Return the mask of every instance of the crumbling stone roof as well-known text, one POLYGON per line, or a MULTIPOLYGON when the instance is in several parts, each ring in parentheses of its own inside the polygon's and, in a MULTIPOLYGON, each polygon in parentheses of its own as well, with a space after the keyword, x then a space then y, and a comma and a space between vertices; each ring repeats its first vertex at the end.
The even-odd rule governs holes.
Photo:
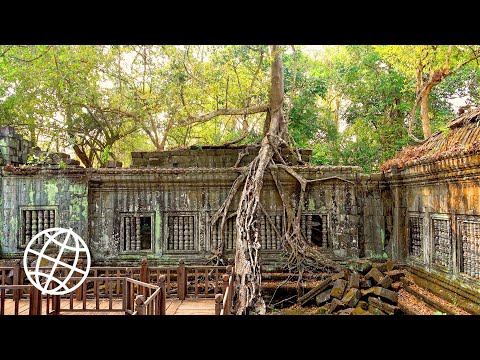
POLYGON ((388 171, 393 167, 402 168, 414 165, 433 162, 444 159, 456 157, 471 154, 476 154, 480 153, 480 108, 474 108, 463 113, 449 123, 447 131, 440 131, 434 134, 419 145, 406 147, 398 153, 396 157, 385 162, 381 167, 381 171, 388 171))

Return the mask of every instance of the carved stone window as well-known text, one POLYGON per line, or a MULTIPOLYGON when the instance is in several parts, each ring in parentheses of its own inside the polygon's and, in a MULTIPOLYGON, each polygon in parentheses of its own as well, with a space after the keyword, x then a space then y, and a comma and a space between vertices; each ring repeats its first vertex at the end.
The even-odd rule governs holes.
POLYGON ((451 234, 450 219, 443 217, 444 218, 432 216, 432 235, 433 239, 432 246, 433 264, 440 265, 449 268, 451 267, 452 259, 452 247, 451 234))
POLYGON ((152 249, 153 223, 152 219, 154 215, 148 214, 121 214, 121 227, 120 236, 121 246, 123 251, 131 251, 150 250, 152 249))
POLYGON ((409 217, 409 254, 416 257, 421 257, 423 253, 423 247, 422 242, 424 234, 423 216, 419 215, 415 215, 411 214, 409 217))
POLYGON ((328 229, 328 217, 326 214, 318 215, 311 215, 303 215, 301 223, 301 230, 306 239, 316 245, 323 248, 329 248, 328 229))
POLYGON ((194 215, 179 215, 167 215, 166 230, 166 249, 169 251, 195 251, 195 224, 196 220, 194 215))
MULTIPOLYGON (((21 232, 19 245, 23 247, 27 245, 32 238, 43 230, 56 227, 57 213, 57 206, 47 206, 43 207, 39 206, 33 206, 31 207, 24 207, 20 208, 21 232)), ((32 246, 42 246, 47 239, 45 236, 40 236, 32 246)))
POLYGON ((236 217, 235 215, 227 219, 226 219, 224 227, 224 232, 225 233, 221 234, 221 219, 219 219, 211 229, 211 249, 216 250, 219 246, 223 240, 226 250, 235 250, 236 228, 236 217))
POLYGON ((475 278, 480 279, 480 217, 476 216, 468 216, 470 217, 460 218, 458 223, 461 243, 461 272, 475 278))

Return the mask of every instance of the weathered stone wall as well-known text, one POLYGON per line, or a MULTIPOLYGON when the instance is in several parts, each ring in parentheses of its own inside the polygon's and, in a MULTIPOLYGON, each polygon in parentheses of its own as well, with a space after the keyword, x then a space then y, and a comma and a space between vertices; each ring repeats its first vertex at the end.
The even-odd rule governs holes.
MULTIPOLYGON (((157 263, 177 262, 180 257, 190 262, 204 262, 211 257, 219 239, 218 230, 211 226, 210 218, 224 201, 239 171, 231 168, 183 168, 173 169, 151 168, 107 169, 37 169, 31 173, 12 173, 4 170, 0 178, 2 222, 1 240, 3 255, 21 255, 26 230, 25 211, 33 211, 30 216, 40 216, 37 211, 55 211, 55 226, 71 227, 86 239, 96 263, 127 263, 145 256, 157 263), (179 245, 168 243, 177 230, 182 233, 178 237, 179 245), (140 243, 150 236, 150 245, 146 248, 140 243), (149 229, 148 235, 142 234, 142 227, 149 229)), ((314 239, 322 249, 336 259, 370 256, 385 256, 386 234, 384 216, 389 207, 385 199, 385 186, 379 177, 362 175, 358 167, 298 167, 294 169, 307 178, 320 180, 310 186, 302 206, 304 235, 314 239)), ((268 175, 265 180, 262 202, 273 223, 280 228, 283 221, 282 206, 272 176, 268 175)), ((261 219, 260 232, 265 263, 279 262, 280 242, 266 219, 261 219)), ((286 198, 293 203, 297 198, 299 186, 287 172, 279 170, 278 175, 286 198)), ((227 254, 233 258, 234 218, 226 222, 227 254)), ((230 214, 234 214, 240 192, 230 207, 230 214)), ((39 224, 32 224, 38 232, 39 224)))
POLYGON ((4 126, 0 128, 0 166, 10 163, 18 164, 18 163, 22 164, 26 163, 28 154, 30 154, 32 150, 32 146, 31 142, 25 139, 20 135, 16 133, 15 128, 10 126, 4 126))
MULTIPOLYGON (((89 224, 92 251, 98 261, 129 261, 143 256, 166 263, 175 262, 181 257, 191 261, 204 261, 213 255, 215 234, 209 219, 224 201, 238 172, 231 169, 133 169, 97 169, 92 172, 89 196, 90 209, 89 224), (151 250, 126 250, 124 245, 125 237, 122 227, 123 216, 130 215, 151 216, 154 232, 151 250), (167 245, 168 233, 168 219, 170 215, 192 216, 194 220, 194 251, 187 249, 169 250, 167 245)), ((366 191, 367 178, 359 174, 359 168, 343 167, 297 167, 297 171, 310 179, 329 179, 313 184, 306 195, 303 211, 307 221, 325 221, 328 245, 326 251, 336 258, 384 255, 383 245, 379 245, 385 233, 383 218, 383 210, 379 180, 368 177, 370 189, 366 191), (369 215, 364 219, 365 207, 369 215), (368 201, 362 200, 366 193, 368 201)), ((282 206, 272 178, 267 175, 262 196, 262 203, 274 222, 280 220, 282 206)), ((287 199, 296 199, 297 183, 283 170, 279 175, 287 199)), ((270 261, 278 260, 279 248, 271 248, 265 243, 264 256, 270 261)), ((230 209, 232 215, 239 198, 239 192, 230 209)), ((268 227, 261 236, 270 236, 268 227)), ((226 252, 233 257, 233 251, 226 252)))
MULTIPOLYGON (((176 263, 180 257, 192 263, 206 262, 213 254, 222 238, 229 257, 234 257, 235 213, 241 189, 232 203, 224 234, 220 234, 219 225, 212 226, 211 217, 221 206, 240 171, 235 165, 245 166, 258 153, 258 147, 216 148, 191 149, 132 154, 133 166, 127 169, 118 168, 88 169, 82 168, 66 154, 46 154, 37 149, 30 149, 27 142, 15 134, 15 128, 3 127, 0 136, 9 147, 2 158, 4 166, 0 175, 0 250, 3 256, 21 256, 25 246, 32 237, 43 229, 55 226, 71 228, 86 240, 95 263, 120 264, 138 260, 144 256, 157 263, 176 263), (25 162, 29 150, 38 155, 46 155, 44 160, 33 166, 16 166, 25 162)), ((297 158, 283 149, 283 154, 290 165, 307 179, 317 180, 308 187, 302 207, 302 233, 331 257, 340 260, 361 257, 385 257, 391 234, 391 202, 387 185, 379 175, 362 175, 359 167, 299 166, 297 158)), ((280 259, 281 241, 274 228, 281 230, 285 222, 282 202, 271 174, 266 174, 261 200, 268 217, 263 214, 258 218, 264 263, 278 263, 280 259)), ((294 206, 298 199, 299 185, 290 174, 280 169, 276 173, 286 199, 294 206)), ((308 162, 311 150, 300 150, 302 161, 308 162)))
MULTIPOLYGON (((67 176, 65 170, 40 170, 34 174, 22 175, 9 173, 4 170, 0 177, 0 240, 2 255, 21 255, 25 245, 21 239, 25 239, 25 217, 35 215, 35 224, 37 232, 44 228, 51 227, 49 220, 52 219, 55 226, 71 228, 83 238, 88 239, 87 221, 88 213, 88 187, 83 170, 76 173, 70 169, 67 176), (51 211, 55 214, 50 218, 50 213, 43 214, 51 211)), ((30 231, 30 238, 34 234, 30 231)))
POLYGON ((409 166, 399 170, 395 167, 386 175, 390 184, 393 201, 393 220, 394 236, 389 248, 394 258, 404 261, 415 267, 419 267, 446 280, 458 280, 460 284, 479 284, 480 277, 480 156, 464 154, 456 157, 409 166))

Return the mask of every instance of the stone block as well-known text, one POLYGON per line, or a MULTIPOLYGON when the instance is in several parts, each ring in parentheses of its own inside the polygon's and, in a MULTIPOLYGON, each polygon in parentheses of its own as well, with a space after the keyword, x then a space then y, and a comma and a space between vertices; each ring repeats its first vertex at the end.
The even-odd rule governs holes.
POLYGON ((359 273, 352 273, 350 276, 348 286, 350 288, 357 288, 357 290, 360 286, 360 279, 361 277, 359 273))
POLYGON ((335 298, 340 299, 343 297, 344 292, 347 285, 347 281, 342 279, 337 279, 334 283, 331 292, 331 296, 335 298))
POLYGON ((359 289, 355 288, 350 288, 344 296, 341 301, 347 305, 347 306, 352 308, 356 306, 359 301, 361 297, 361 293, 359 289))
POLYGON ((365 279, 371 279, 376 283, 378 284, 382 277, 384 276, 382 272, 376 268, 374 267, 365 275, 365 279))
POLYGON ((359 307, 363 309, 364 310, 368 310, 368 303, 364 301, 363 302, 362 300, 358 302, 356 307, 359 307))
POLYGON ((341 310, 345 308, 345 304, 340 301, 339 299, 335 298, 334 298, 330 304, 330 308, 327 313, 330 314, 331 314, 337 311, 341 310))
POLYGON ((339 272, 332 275, 332 280, 343 279, 348 279, 348 273, 345 271, 343 270, 339 272))
POLYGON ((317 306, 320 306, 329 301, 331 298, 330 290, 327 290, 317 295, 315 299, 317 306))
POLYGON ((362 290, 361 289, 362 297, 374 295, 380 296, 380 297, 393 303, 397 303, 398 299, 398 296, 396 292, 377 286, 376 286, 366 290, 362 290))
POLYGON ((354 315, 372 315, 371 313, 362 308, 358 306, 357 306, 351 314, 354 315))
POLYGON ((402 270, 392 270, 390 271, 385 272, 385 275, 388 275, 393 281, 394 282, 400 281, 402 277, 406 276, 402 270))
POLYGON ((374 315, 386 315, 386 313, 385 313, 379 309, 371 305, 369 305, 368 310, 368 312, 374 315))
POLYGON ((352 312, 356 309, 352 308, 346 308, 348 309, 344 309, 338 312, 338 315, 352 315, 352 312))
POLYGON ((381 301, 380 299, 373 297, 369 297, 368 302, 370 305, 375 307, 385 313, 391 315, 398 314, 400 310, 399 309, 398 307, 381 301))
POLYGON ((386 289, 388 289, 391 285, 393 282, 393 280, 387 275, 383 277, 382 277, 379 282, 378 285, 386 289))

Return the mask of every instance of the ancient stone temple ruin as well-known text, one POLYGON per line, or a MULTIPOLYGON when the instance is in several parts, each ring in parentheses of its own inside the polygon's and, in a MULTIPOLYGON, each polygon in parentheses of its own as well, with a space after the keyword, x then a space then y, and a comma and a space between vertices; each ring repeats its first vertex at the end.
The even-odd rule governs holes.
MULTIPOLYGON (((153 264, 176 264, 181 257, 188 263, 206 263, 223 239, 229 257, 233 257, 235 232, 235 206, 240 193, 232 204, 223 235, 218 224, 212 225, 211 217, 224 201, 241 168, 254 158, 258 148, 252 147, 221 148, 209 147, 195 149, 132 153, 132 164, 129 168, 113 167, 85 169, 67 155, 59 153, 47 154, 33 148, 9 126, 0 129, 1 166, 0 185, 0 250, 3 258, 19 258, 30 239, 43 229, 55 226, 71 228, 86 240, 96 265, 114 265, 134 263, 145 257, 153 264), (34 151, 42 160, 39 164, 26 166, 27 156, 34 151)), ((308 164, 310 150, 300 150, 305 164, 296 164, 293 158, 288 159, 295 170, 308 179, 317 179, 309 187, 302 208, 302 229, 304 236, 337 261, 361 258, 391 258, 408 265, 415 274, 438 292, 459 294, 467 301, 480 302, 480 173, 480 110, 471 110, 451 122, 448 131, 435 134, 419 146, 406 149, 384 165, 382 173, 366 175, 356 166, 313 166, 308 164)), ((284 221, 282 206, 272 176, 267 174, 261 199, 269 218, 260 215, 260 232, 263 267, 273 269, 281 264, 281 242, 271 225, 280 226, 284 221)), ((286 172, 280 169, 276 172, 287 198, 294 199, 300 185, 286 172)), ((38 239, 39 247, 45 239, 38 239)))

